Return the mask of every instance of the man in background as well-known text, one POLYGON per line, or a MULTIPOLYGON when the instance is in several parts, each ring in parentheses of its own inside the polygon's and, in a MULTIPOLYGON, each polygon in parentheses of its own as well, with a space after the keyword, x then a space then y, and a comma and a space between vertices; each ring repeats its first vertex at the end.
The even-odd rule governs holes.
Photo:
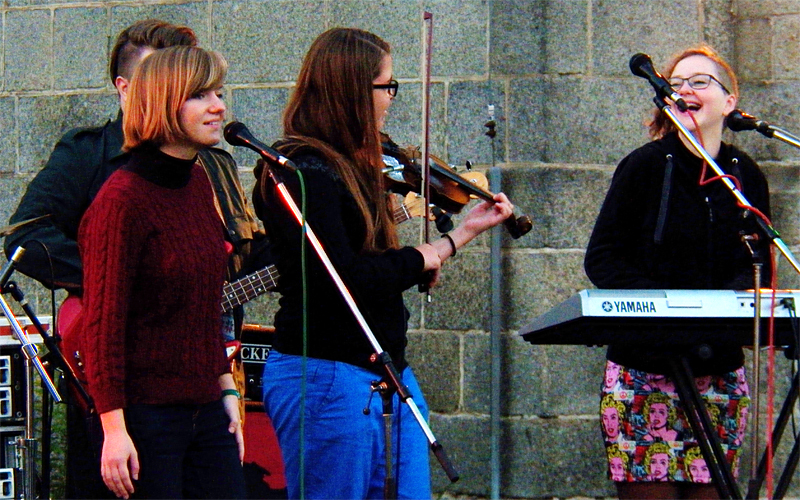
MULTIPOLYGON (((196 36, 190 28, 151 19, 137 22, 121 32, 110 55, 109 67, 110 77, 119 95, 120 111, 116 118, 99 127, 74 129, 63 135, 54 148, 46 165, 31 182, 16 211, 9 220, 12 224, 47 215, 43 220, 23 227, 5 238, 5 253, 10 256, 18 246, 23 246, 26 252, 16 268, 51 289, 64 288, 73 296, 81 296, 83 281, 82 267, 76 239, 81 218, 105 181, 115 170, 127 163, 128 155, 120 150, 123 143, 122 116, 130 80, 138 63, 155 50, 176 45, 197 45, 196 36)), ((205 169, 214 187, 218 210, 233 250, 229 264, 229 280, 263 266, 269 261, 266 238, 251 212, 232 157, 222 149, 210 148, 200 152, 198 160, 205 169)), ((68 408, 66 498, 115 498, 100 479, 98 454, 102 443, 98 432, 91 430, 93 421, 72 403, 68 408)), ((240 331, 243 311, 239 308, 224 318, 229 338, 240 331)), ((243 393, 243 375, 239 366, 239 389, 243 393)), ((165 349, 175 348, 165 341, 165 349)), ((64 356, 68 358, 73 354, 65 352, 64 356)))

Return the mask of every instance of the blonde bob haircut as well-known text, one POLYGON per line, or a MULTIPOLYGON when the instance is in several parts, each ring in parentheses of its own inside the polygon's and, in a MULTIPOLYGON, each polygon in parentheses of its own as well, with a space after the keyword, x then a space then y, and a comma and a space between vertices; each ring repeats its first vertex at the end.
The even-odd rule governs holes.
POLYGON ((146 143, 158 146, 179 142, 187 138, 187 134, 180 125, 180 112, 183 105, 188 99, 208 91, 215 91, 222 86, 227 70, 227 61, 218 53, 191 46, 174 46, 155 51, 143 60, 134 71, 127 100, 123 114, 124 151, 129 151, 146 143))

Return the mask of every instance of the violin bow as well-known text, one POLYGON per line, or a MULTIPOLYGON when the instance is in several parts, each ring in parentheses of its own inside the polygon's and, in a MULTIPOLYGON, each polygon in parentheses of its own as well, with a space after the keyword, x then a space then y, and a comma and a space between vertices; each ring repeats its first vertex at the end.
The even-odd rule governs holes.
MULTIPOLYGON (((430 90, 433 20, 433 15, 429 12, 423 12, 423 46, 424 52, 422 74, 423 72, 422 84, 423 120, 423 138, 421 150, 422 172, 421 180, 423 201, 425 209, 423 232, 424 243, 430 243, 430 165, 429 152, 430 130, 430 90)), ((426 293, 426 299, 429 303, 432 299, 430 287, 426 285, 420 285, 420 291, 426 293)))

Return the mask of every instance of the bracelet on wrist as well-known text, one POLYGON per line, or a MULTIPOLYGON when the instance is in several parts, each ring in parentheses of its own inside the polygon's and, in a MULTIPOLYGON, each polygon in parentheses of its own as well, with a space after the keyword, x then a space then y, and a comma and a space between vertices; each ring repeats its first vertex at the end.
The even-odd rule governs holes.
POLYGON ((241 399, 241 394, 235 389, 224 389, 221 391, 222 397, 229 396, 235 396, 238 398, 236 399, 241 399))
POLYGON ((442 238, 446 238, 449 242, 452 250, 452 252, 451 256, 455 256, 457 253, 457 248, 455 243, 452 237, 447 233, 446 233, 441 236, 442 238))

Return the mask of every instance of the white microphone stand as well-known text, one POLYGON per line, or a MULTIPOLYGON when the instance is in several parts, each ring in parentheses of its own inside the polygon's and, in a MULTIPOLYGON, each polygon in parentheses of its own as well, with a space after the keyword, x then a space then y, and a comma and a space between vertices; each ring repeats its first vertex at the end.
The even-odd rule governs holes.
MULTIPOLYGON (((401 401, 406 403, 429 441, 431 450, 444 470, 451 482, 455 482, 460 478, 439 442, 436 439, 413 399, 406 386, 401 382, 400 377, 388 353, 384 351, 358 307, 353 297, 312 229, 307 222, 285 185, 277 176, 269 164, 274 163, 273 159, 261 154, 266 161, 264 167, 285 204, 304 231, 309 242, 317 254, 374 350, 376 357, 375 361, 381 363, 386 370, 388 381, 397 392, 401 401)), ((293 168, 292 164, 280 165, 286 168, 293 168)))
MULTIPOLYGON (((21 350, 24 356, 25 388, 26 392, 25 403, 25 427, 24 438, 17 441, 17 447, 20 452, 21 458, 19 466, 23 471, 23 499, 32 500, 36 496, 35 492, 36 478, 34 472, 36 468, 36 441, 34 437, 33 420, 34 415, 33 374, 34 366, 39 373, 44 385, 56 403, 61 402, 61 397, 38 357, 38 348, 30 340, 6 301, 0 292, 0 307, 8 320, 16 338, 21 344, 21 350)), ((21 258, 24 253, 24 248, 18 247, 0 274, 0 290, 4 288, 16 264, 21 258)))
MULTIPOLYGON (((752 206, 743 194, 726 175, 704 148, 699 143, 688 129, 680 122, 664 100, 657 96, 654 101, 659 108, 665 113, 678 129, 683 136, 689 141, 694 148, 708 164, 736 199, 744 206, 752 206)), ((800 265, 794 256, 775 229, 760 218, 761 217, 755 217, 767 237, 772 241, 796 271, 800 275, 800 265)))
MULTIPOLYGON (((756 420, 752 453, 752 469, 747 498, 757 498, 766 474, 766 465, 769 458, 769 450, 764 450, 760 463, 757 458, 758 451, 757 422, 759 405, 757 392, 755 393, 753 408, 755 412, 756 420)), ((781 128, 774 126, 745 114, 735 109, 733 113, 743 114, 752 121, 750 125, 733 127, 729 122, 729 128, 734 131, 755 130, 769 138, 776 138, 795 147, 800 148, 800 139, 781 128)), ((772 438, 773 445, 772 454, 774 455, 776 447, 782 436, 786 423, 792 414, 792 409, 799 396, 800 374, 795 374, 789 393, 786 398, 779 416, 773 427, 772 438)), ((800 437, 796 436, 794 445, 785 464, 784 470, 774 490, 774 498, 780 499, 784 497, 794 472, 800 459, 800 437)), ((754 343, 754 369, 756 385, 759 377, 758 361, 759 344, 754 343)), ((794 345, 795 357, 800 351, 800 346, 794 345)), ((760 339, 756 338, 756 343, 760 339)))

